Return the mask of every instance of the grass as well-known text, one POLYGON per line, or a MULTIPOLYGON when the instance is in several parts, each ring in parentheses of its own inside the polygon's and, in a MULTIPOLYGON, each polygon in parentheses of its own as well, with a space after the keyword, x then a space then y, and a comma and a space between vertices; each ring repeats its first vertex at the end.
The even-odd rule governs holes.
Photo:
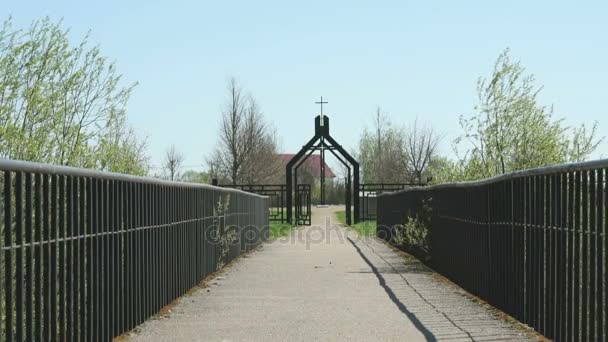
MULTIPOLYGON (((376 221, 365 221, 349 226, 354 229, 359 235, 366 236, 371 236, 376 235, 376 221)), ((346 224, 346 216, 345 211, 338 211, 335 213, 338 221, 343 224, 346 224)), ((351 216, 351 223, 353 220, 351 216)))
POLYGON ((271 238, 276 238, 285 236, 289 235, 289 234, 294 227, 290 224, 288 223, 270 222, 270 232, 271 238))

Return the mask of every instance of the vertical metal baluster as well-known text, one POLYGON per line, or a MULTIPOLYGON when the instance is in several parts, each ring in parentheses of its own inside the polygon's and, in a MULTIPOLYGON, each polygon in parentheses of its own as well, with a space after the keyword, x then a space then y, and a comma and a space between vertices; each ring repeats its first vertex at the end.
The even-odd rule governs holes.
POLYGON ((171 247, 172 265, 173 270, 172 295, 172 299, 178 297, 179 295, 179 229, 180 227, 178 223, 180 219, 179 212, 179 193, 180 189, 176 186, 172 191, 173 200, 172 207, 172 224, 170 233, 172 245, 171 247))
POLYGON ((181 188, 176 187, 176 224, 174 229, 175 241, 175 249, 176 275, 176 285, 174 297, 175 298, 181 295, 181 266, 182 262, 181 257, 181 224, 178 222, 182 220, 181 211, 182 208, 181 203, 181 188))
POLYGON ((151 261, 151 282, 153 287, 152 290, 152 315, 156 313, 160 309, 159 296, 159 289, 158 276, 159 272, 158 267, 159 267, 158 250, 158 223, 157 216, 158 214, 156 197, 157 195, 157 184, 150 184, 150 194, 149 198, 150 206, 150 217, 151 221, 150 223, 153 228, 151 230, 151 247, 150 251, 151 261))
POLYGON ((128 182, 124 180, 121 184, 121 206, 123 237, 123 247, 122 251, 123 263, 123 286, 122 290, 124 293, 122 296, 123 314, 122 318, 121 331, 126 331, 130 330, 130 283, 130 274, 131 270, 130 263, 130 249, 131 251, 130 238, 129 211, 130 205, 128 195, 128 182))
POLYGON ((24 255, 23 236, 23 172, 15 172, 15 180, 14 184, 15 190, 15 220, 14 224, 15 232, 15 291, 15 305, 16 309, 15 330, 15 337, 16 341, 22 341, 24 336, 23 327, 23 320, 24 292, 23 283, 24 279, 23 268, 24 255))
POLYGON ((127 189, 128 213, 127 217, 129 236, 129 290, 128 305, 129 305, 128 312, 128 326, 131 330, 135 325, 135 320, 136 312, 135 308, 136 296, 135 288, 136 280, 136 272, 137 270, 135 265, 136 259, 136 241, 135 210, 134 183, 130 181, 127 185, 127 189))
POLYGON ((33 239, 37 244, 34 248, 34 279, 35 283, 34 290, 34 305, 35 315, 34 320, 36 323, 34 330, 33 336, 31 340, 42 340, 43 312, 42 271, 43 273, 42 262, 43 237, 42 232, 42 197, 41 193, 42 185, 42 178, 40 174, 35 174, 34 192, 34 206, 35 210, 34 235, 33 239))
POLYGON ((597 335, 597 340, 606 340, 608 337, 606 334, 605 310, 608 309, 604 302, 606 297, 605 286, 606 261, 605 252, 606 252, 604 222, 608 211, 604 212, 605 194, 605 188, 606 174, 604 169, 597 169, 597 227, 596 229, 597 249, 596 253, 597 257, 597 265, 598 273, 596 277, 598 286, 596 301, 597 303, 597 326, 598 330, 597 335))
POLYGON ((88 328, 87 321, 89 314, 87 311, 87 303, 90 298, 90 294, 86 292, 86 282, 89 276, 88 272, 90 260, 86 260, 89 244, 88 245, 89 238, 85 237, 90 233, 90 227, 87 221, 87 216, 90 212, 90 206, 86 206, 87 190, 87 178, 83 177, 79 177, 79 221, 78 232, 82 237, 79 241, 79 258, 80 262, 79 267, 80 271, 79 284, 79 289, 80 295, 79 300, 80 326, 79 333, 80 331, 79 341, 85 341, 88 328))
POLYGON ((542 183, 542 176, 535 176, 535 184, 533 196, 534 200, 533 222, 534 226, 533 227, 535 243, 533 248, 535 273, 534 282, 534 297, 535 309, 534 328, 542 333, 543 328, 541 319, 543 318, 542 311, 542 283, 543 271, 542 258, 543 254, 542 247, 542 217, 543 211, 542 200, 543 196, 542 183))
POLYGON ((525 275, 526 297, 525 303, 526 307, 525 323, 531 325, 532 317, 532 309, 533 307, 532 298, 532 230, 530 224, 532 208, 531 198, 532 188, 532 177, 528 176, 525 180, 524 189, 524 198, 525 202, 524 211, 525 239, 525 263, 526 271, 525 275))
POLYGON ((194 188, 189 188, 189 212, 188 216, 189 222, 189 237, 188 241, 189 245, 188 252, 189 256, 190 274, 190 287, 196 285, 196 256, 196 225, 197 223, 196 218, 195 193, 194 188))
POLYGON ((106 275, 103 271, 105 254, 104 232, 105 222, 105 203, 104 198, 105 192, 104 179, 95 179, 96 183, 96 235, 95 261, 97 274, 95 283, 96 293, 96 338, 100 341, 106 341, 104 318, 105 318, 104 295, 104 284, 106 275))
POLYGON ((104 190, 104 181, 101 179, 94 179, 95 183, 96 198, 95 199, 96 204, 95 223, 96 228, 95 247, 95 272, 96 272, 94 284, 95 288, 95 312, 96 324, 95 335, 97 340, 101 341, 105 341, 104 330, 104 308, 103 301, 104 297, 103 290, 103 286, 105 275, 103 272, 103 263, 105 254, 103 240, 104 220, 104 202, 103 198, 104 190))
POLYGON ((66 176, 66 186, 65 190, 67 199, 66 204, 66 216, 65 237, 67 240, 65 243, 65 281, 66 291, 65 301, 66 315, 65 313, 66 340, 73 341, 74 339, 74 329, 78 327, 74 326, 73 310, 74 305, 73 301, 74 297, 73 278, 75 272, 74 265, 73 251, 74 247, 74 238, 76 234, 74 234, 74 221, 73 217, 74 213, 73 194, 73 176, 66 176))
POLYGON ((144 306, 143 295, 144 291, 143 286, 143 264, 144 260, 143 253, 143 225, 141 219, 142 206, 141 189, 142 187, 140 183, 136 183, 136 218, 137 236, 136 240, 137 246, 137 283, 136 287, 137 295, 137 306, 136 304, 137 316, 136 323, 137 325, 141 323, 143 319, 143 312, 144 306))
POLYGON ((581 327, 580 323, 581 319, 580 311, 581 297, 581 280, 582 276, 581 271, 581 262, 582 224, 581 226, 582 218, 582 172, 577 170, 575 177, 575 201, 574 208, 575 230, 573 246, 574 250, 573 252, 574 262, 574 278, 573 276, 574 284, 574 295, 573 299, 574 319, 573 332, 575 340, 580 340, 581 327))
POLYGON ((145 284, 143 288, 144 300, 144 313, 142 318, 143 322, 150 315, 151 309, 151 299, 150 266, 150 231, 151 231, 149 223, 149 184, 145 183, 143 185, 141 202, 143 207, 142 216, 143 227, 146 227, 143 231, 143 256, 144 268, 143 279, 145 284))
POLYGON ((549 235, 548 247, 550 251, 549 256, 549 265, 550 275, 548 279, 548 285, 549 293, 547 297, 549 302, 548 312, 549 314, 549 326, 548 333, 551 338, 555 339, 556 333, 556 303, 556 282, 557 248, 556 244, 557 238, 557 222, 556 218, 557 204, 557 174, 553 174, 549 176, 550 184, 550 192, 547 202, 550 208, 549 213, 549 221, 548 225, 549 235))
POLYGON ((134 243, 134 237, 133 214, 134 214, 133 207, 134 207, 133 200, 133 184, 130 182, 125 182, 126 200, 126 211, 125 218, 127 225, 128 247, 127 248, 127 266, 128 264, 127 281, 127 330, 132 329, 134 325, 134 310, 133 305, 135 296, 134 289, 135 277, 134 275, 135 271, 134 264, 135 260, 134 251, 135 250, 134 243))
POLYGON ((57 285, 58 279, 57 274, 58 224, 57 220, 58 204, 58 183, 59 176, 55 175, 51 175, 51 196, 50 200, 51 214, 50 237, 49 243, 50 247, 50 325, 50 333, 53 340, 57 339, 58 334, 57 325, 57 313, 58 309, 57 300, 57 285))
POLYGON ((104 180, 104 200, 105 210, 104 223, 105 263, 104 267, 105 279, 104 285, 105 287, 105 295, 106 297, 104 301, 105 309, 105 313, 104 317, 105 323, 105 335, 109 341, 113 338, 113 302, 114 294, 113 283, 114 277, 113 266, 113 243, 114 209, 112 201, 113 197, 113 180, 109 179, 104 180))
POLYGON ((566 327, 565 334, 565 340, 572 340, 573 334, 573 308, 572 310, 574 287, 573 289, 574 279, 574 267, 573 256, 574 246, 573 248, 575 230, 574 227, 574 210, 575 186, 574 177, 575 179, 574 171, 568 172, 567 191, 567 242, 566 240, 567 250, 566 260, 567 270, 566 274, 567 278, 566 305, 566 320, 564 326, 566 327))
POLYGON ((43 295, 44 309, 43 307, 44 315, 44 320, 43 339, 47 341, 51 339, 51 307, 50 303, 51 291, 51 276, 50 278, 51 271, 50 250, 51 246, 50 209, 50 175, 43 175, 43 234, 44 236, 43 247, 44 278, 43 295))
POLYGON ((588 240, 588 247, 587 251, 589 256, 589 290, 588 307, 589 311, 588 322, 588 340, 597 340, 596 321, 595 323, 597 306, 596 305, 596 295, 599 289, 596 282, 597 268, 596 269, 597 232, 596 221, 597 197, 596 170, 589 170, 589 217, 588 240))
POLYGON ((87 277, 86 281, 87 303, 87 341, 94 341, 95 336, 97 336, 97 316, 96 312, 97 304, 97 297, 95 281, 97 280, 97 269, 96 264, 97 258, 96 254, 97 248, 97 239, 96 235, 97 231, 97 182, 92 178, 87 178, 86 184, 87 190, 86 198, 87 204, 87 224, 89 235, 86 248, 87 258, 87 277))
POLYGON ((547 236, 547 208, 546 204, 547 198, 547 176, 545 175, 540 176, 541 187, 538 194, 539 198, 538 214, 539 216, 538 222, 539 242, 540 249, 539 258, 539 268, 540 272, 539 283, 539 330, 542 334, 546 334, 547 330, 547 305, 546 296, 547 262, 547 250, 546 246, 547 236))
POLYGON ((602 338, 607 341, 608 337, 608 260, 607 262, 608 256, 608 168, 603 168, 603 175, 601 183, 603 203, 603 220, 598 220, 603 222, 601 230, 603 235, 601 244, 602 246, 603 252, 601 260, 602 260, 603 279, 604 285, 602 293, 602 299, 600 299, 603 309, 603 317, 601 321, 603 333, 602 338))
POLYGON ((57 176, 58 182, 58 214, 57 239, 58 261, 58 274, 59 308, 58 327, 59 341, 63 341, 66 340, 66 289, 65 280, 66 276, 65 271, 65 240, 66 236, 65 231, 65 206, 66 202, 65 195, 65 176, 61 175, 57 176))
POLYGON ((33 332, 34 314, 33 298, 34 278, 33 268, 34 246, 34 242, 33 211, 32 175, 28 171, 25 175, 25 241, 28 246, 26 250, 26 284, 25 305, 26 309, 25 322, 25 340, 31 341, 34 340, 33 332))
POLYGON ((520 287, 519 294, 519 304, 518 319, 524 323, 526 315, 525 311, 526 307, 525 289, 526 264, 525 247, 526 247, 525 243, 526 239, 525 232, 525 178, 519 178, 516 183, 517 199, 517 216, 518 230, 519 268, 520 266, 518 283, 520 287))
POLYGON ((14 336, 13 325, 13 296, 12 285, 13 281, 12 272, 12 250, 13 246, 12 237, 12 210, 11 206, 12 198, 12 179, 10 171, 4 171, 4 178, 4 243, 5 248, 4 255, 4 260, 5 264, 4 268, 5 274, 4 278, 5 282, 5 313, 6 311, 5 323, 6 341, 12 341, 14 336))
POLYGON ((110 314, 111 322, 111 329, 110 331, 112 338, 119 336, 121 332, 119 329, 121 315, 120 298, 122 292, 120 278, 121 271, 120 254, 120 229, 119 198, 119 185, 120 181, 117 179, 113 179, 110 184, 112 190, 111 193, 110 202, 109 202, 113 209, 112 214, 111 230, 112 260, 111 265, 112 277, 112 281, 110 285, 112 293, 111 302, 111 310, 110 314))
POLYGON ((119 223, 117 230, 118 230, 118 245, 119 247, 117 253, 119 260, 119 281, 118 294, 119 292, 118 304, 119 316, 117 329, 118 333, 122 333, 127 330, 125 326, 126 307, 125 303, 126 283, 126 266, 125 262, 126 256, 125 257, 126 249, 126 229, 124 215, 125 211, 124 190, 124 181, 119 181, 117 184, 118 199, 116 204, 118 209, 117 219, 119 223))
POLYGON ((168 233, 169 229, 168 220, 168 205, 167 207, 169 193, 166 186, 162 185, 160 187, 160 203, 161 221, 162 225, 161 230, 161 259, 162 271, 161 275, 162 283, 161 287, 162 289, 162 300, 163 306, 167 305, 170 302, 168 276, 169 269, 168 246, 168 233))
MULTIPOLYGON (((0 330, 4 326, 7 313, 4 300, 5 300, 4 289, 5 285, 5 281, 4 258, 5 253, 4 232, 3 227, 0 231, 3 234, 0 234, 0 330)), ((0 169, 0 173, 2 173, 2 183, 0 183, 0 226, 4 226, 4 198, 5 194, 4 189, 4 182, 3 184, 5 170, 0 169)), ((3 341, 0 337, 0 341, 3 341)))
POLYGON ((589 222, 588 217, 588 210, 589 182, 588 178, 589 174, 586 170, 582 172, 582 188, 581 193, 582 199, 582 203, 581 207, 582 211, 581 242, 581 290, 580 309, 581 321, 581 336, 583 340, 588 340, 587 332, 588 324, 587 314, 588 306, 588 279, 589 273, 588 266, 588 226, 589 222))
POLYGON ((143 321, 145 305, 144 298, 144 293, 145 289, 143 285, 144 283, 144 277, 145 270, 144 266, 145 258, 143 250, 144 230, 143 230, 145 226, 141 218, 143 210, 142 191, 142 184, 138 183, 136 189, 136 201, 137 229, 138 227, 137 236, 137 253, 138 263, 137 267, 138 273, 137 286, 136 288, 138 300, 137 305, 137 319, 136 324, 139 324, 143 321))
POLYGON ((80 268, 81 260, 79 256, 80 254, 80 244, 82 240, 82 235, 79 229, 81 225, 81 221, 79 219, 79 214, 81 209, 79 205, 79 177, 76 176, 71 177, 71 206, 72 210, 71 217, 71 233, 73 237, 72 244, 71 258, 73 264, 72 285, 72 310, 71 314, 72 320, 72 333, 70 337, 72 341, 77 341, 79 338, 79 331, 81 328, 81 321, 79 315, 79 301, 81 294, 79 286, 82 275, 80 268))
POLYGON ((196 202, 195 211, 195 217, 197 218, 195 232, 196 236, 195 241, 196 241, 195 246, 196 250, 195 251, 195 267, 196 273, 197 283, 202 280, 201 263, 201 247, 202 249, 201 232, 202 223, 201 216, 202 218, 201 211, 201 204, 202 206, 200 195, 202 190, 198 188, 195 191, 195 204, 196 202))
POLYGON ((557 324, 558 329, 557 332, 556 340, 561 341, 566 339, 566 324, 567 280, 567 274, 566 254, 568 249, 567 242, 567 234, 568 224, 567 226, 568 208, 568 191, 567 187, 568 173, 563 173, 559 175, 558 193, 559 197, 558 206, 559 209, 557 219, 559 231, 558 236, 558 265, 557 278, 558 308, 559 312, 557 324))

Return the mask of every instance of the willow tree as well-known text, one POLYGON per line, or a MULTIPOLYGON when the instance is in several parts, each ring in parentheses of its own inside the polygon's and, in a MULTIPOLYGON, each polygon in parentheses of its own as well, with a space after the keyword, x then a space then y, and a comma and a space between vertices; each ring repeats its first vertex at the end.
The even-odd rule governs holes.
POLYGON ((563 120, 554 117, 553 107, 542 105, 537 98, 543 87, 536 86, 534 75, 526 73, 525 68, 518 62, 511 60, 508 49, 499 55, 490 78, 480 78, 477 85, 479 103, 476 107, 473 116, 461 118, 461 126, 464 132, 456 141, 458 147, 464 146, 466 152, 462 158, 459 172, 460 178, 480 178, 492 176, 512 171, 587 159, 596 148, 602 139, 596 138, 597 122, 589 128, 583 126, 576 128, 566 126, 563 120))
POLYGON ((28 29, 15 29, 9 17, 0 29, 0 156, 4 158, 25 160, 135 174, 144 174, 147 170, 147 159, 145 155, 145 144, 126 123, 126 104, 135 85, 122 86, 122 76, 117 72, 115 64, 102 55, 98 46, 90 46, 87 35, 76 45, 70 43, 68 30, 62 27, 62 22, 53 22, 48 18, 34 21, 28 29))

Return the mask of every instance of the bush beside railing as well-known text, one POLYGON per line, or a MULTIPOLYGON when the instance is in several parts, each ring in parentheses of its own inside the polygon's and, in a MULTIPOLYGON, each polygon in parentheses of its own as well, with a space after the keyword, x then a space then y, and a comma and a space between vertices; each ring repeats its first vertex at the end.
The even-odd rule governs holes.
POLYGON ((604 160, 522 171, 480 181, 438 185, 381 195, 378 199, 378 237, 394 241, 395 227, 406 223, 408 219, 421 215, 423 203, 430 203, 429 238, 429 265, 461 286, 552 339, 574 341, 608 341, 607 320, 608 248, 607 231, 608 202, 606 198, 608 171, 608 160, 604 160))
POLYGON ((85 340, 106 341, 135 327, 196 285, 206 276, 220 268, 243 252, 249 251, 268 237, 268 198, 236 190, 79 169, 0 159, 0 248, 0 283, 1 341, 19 340, 85 340))

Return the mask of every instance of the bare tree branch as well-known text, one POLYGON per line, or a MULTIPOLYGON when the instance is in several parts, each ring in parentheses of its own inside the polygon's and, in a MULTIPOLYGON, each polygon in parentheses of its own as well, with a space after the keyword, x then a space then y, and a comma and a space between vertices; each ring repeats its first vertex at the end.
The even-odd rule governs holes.
POLYGON ((272 180, 280 171, 280 163, 277 156, 277 140, 275 131, 264 121, 263 113, 252 95, 243 95, 243 90, 234 77, 228 81, 227 94, 227 100, 222 115, 222 120, 220 126, 218 144, 216 148, 206 160, 212 177, 224 179, 234 184, 241 183, 255 184, 272 180))
POLYGON ((165 158, 163 163, 163 167, 168 176, 171 181, 175 180, 183 163, 184 159, 183 155, 178 151, 174 145, 170 145, 172 146, 166 151, 165 158))

